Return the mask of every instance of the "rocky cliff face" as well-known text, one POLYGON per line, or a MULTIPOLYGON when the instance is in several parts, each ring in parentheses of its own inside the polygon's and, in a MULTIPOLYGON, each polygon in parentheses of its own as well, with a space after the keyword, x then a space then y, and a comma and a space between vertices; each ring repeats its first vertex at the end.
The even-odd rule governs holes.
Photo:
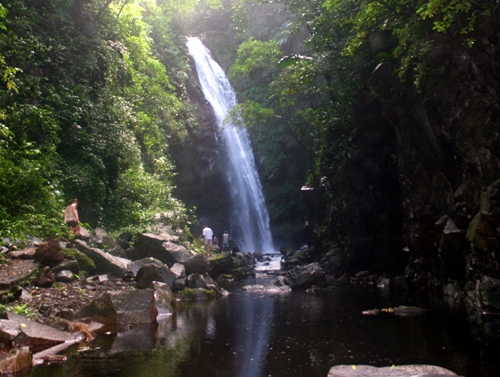
POLYGON ((193 123, 189 129, 189 135, 184 144, 176 146, 173 150, 173 156, 176 162, 177 174, 174 179, 176 187, 175 195, 191 208, 196 207, 196 213, 200 223, 192 229, 194 236, 200 235, 205 224, 211 227, 216 234, 222 233, 228 225, 227 221, 229 214, 227 185, 225 179, 225 162, 219 153, 218 136, 218 129, 212 108, 205 98, 200 88, 194 65, 193 64, 190 76, 188 90, 189 97, 199 117, 197 121, 193 123))
POLYGON ((420 286, 442 287, 451 281, 465 288, 489 277, 500 277, 500 201, 500 104, 498 100, 500 52, 498 32, 478 40, 474 48, 452 43, 444 37, 435 43, 439 46, 426 62, 430 74, 417 91, 413 85, 399 81, 390 63, 385 63, 366 76, 367 88, 377 93, 377 97, 360 98, 355 118, 356 130, 348 146, 348 158, 341 170, 329 171, 332 161, 324 161, 325 178, 318 188, 324 192, 321 199, 325 209, 316 214, 316 243, 323 251, 335 249, 344 256, 333 270, 339 273, 367 268, 405 273, 407 278, 420 286), (328 223, 320 223, 324 217, 328 223))

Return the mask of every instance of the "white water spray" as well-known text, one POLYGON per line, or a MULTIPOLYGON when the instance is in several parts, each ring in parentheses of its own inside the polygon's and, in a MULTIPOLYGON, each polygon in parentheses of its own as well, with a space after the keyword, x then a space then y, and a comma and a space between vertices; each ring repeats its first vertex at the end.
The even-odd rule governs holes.
POLYGON ((229 111, 236 103, 236 96, 223 70, 211 57, 210 51, 206 48, 198 38, 188 38, 187 47, 194 60, 204 96, 213 108, 222 138, 221 143, 225 144, 223 149, 227 154, 228 168, 227 177, 231 194, 231 224, 235 242, 241 250, 247 252, 260 251, 264 253, 273 253, 274 249, 269 224, 269 217, 256 168, 247 130, 241 127, 236 127, 224 121, 229 111))

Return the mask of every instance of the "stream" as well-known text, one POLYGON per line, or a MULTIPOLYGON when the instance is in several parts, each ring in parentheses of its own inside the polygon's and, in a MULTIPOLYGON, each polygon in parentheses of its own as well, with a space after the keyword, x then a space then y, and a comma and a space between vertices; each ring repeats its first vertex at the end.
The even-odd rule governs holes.
POLYGON ((276 293, 244 291, 241 286, 252 284, 268 284, 275 278, 260 267, 255 279, 248 279, 231 288, 227 296, 212 301, 185 303, 177 315, 169 317, 157 326, 131 326, 99 336, 86 351, 70 351, 67 362, 35 367, 30 376, 37 377, 89 377, 106 376, 141 377, 171 376, 188 377, 290 377, 309 376, 326 377, 330 368, 337 364, 385 366, 408 364, 432 364, 447 368, 464 377, 497 377, 500 364, 498 353, 500 343, 496 340, 480 339, 473 330, 464 313, 443 308, 433 308, 423 315, 400 317, 393 314, 363 315, 364 310, 412 304, 393 296, 389 290, 368 286, 340 285, 316 294, 300 291, 276 293))

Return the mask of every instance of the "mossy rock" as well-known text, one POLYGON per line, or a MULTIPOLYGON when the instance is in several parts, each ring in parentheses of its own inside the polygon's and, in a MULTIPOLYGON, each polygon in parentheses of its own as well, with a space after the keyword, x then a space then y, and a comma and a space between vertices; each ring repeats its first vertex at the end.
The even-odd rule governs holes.
POLYGON ((96 266, 93 260, 86 255, 82 253, 75 249, 62 249, 62 251, 69 259, 73 259, 77 261, 79 266, 80 270, 81 271, 85 272, 87 274, 91 274, 96 270, 96 266))
POLYGON ((214 299, 217 297, 217 293, 213 290, 200 288, 184 288, 180 293, 181 300, 187 301, 192 300, 209 300, 214 299))
POLYGON ((238 268, 235 268, 231 273, 232 276, 236 279, 242 279, 246 277, 246 275, 244 271, 238 268))

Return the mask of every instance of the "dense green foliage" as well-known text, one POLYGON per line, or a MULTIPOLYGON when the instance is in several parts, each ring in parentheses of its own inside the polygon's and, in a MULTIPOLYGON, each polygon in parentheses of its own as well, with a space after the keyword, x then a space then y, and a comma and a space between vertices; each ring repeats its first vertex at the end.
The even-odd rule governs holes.
MULTIPOLYGON (((418 261, 437 274, 466 277, 465 262, 452 262, 453 255, 445 256, 448 239, 437 224, 443 216, 461 225, 462 237, 454 249, 466 246, 465 232, 479 207, 481 192, 496 179, 498 155, 496 136, 498 132, 498 62, 499 8, 495 1, 475 2, 464 0, 396 0, 392 1, 360 0, 288 0, 274 1, 236 0, 225 2, 224 14, 231 17, 231 23, 205 24, 206 41, 229 72, 241 103, 233 111, 234 120, 240 116, 250 128, 274 227, 290 223, 293 215, 301 215, 299 189, 304 183, 315 188, 319 196, 307 199, 309 220, 314 229, 313 241, 320 251, 342 250, 344 263, 336 273, 348 268, 368 268, 380 266, 398 269, 409 263, 409 275, 418 261), (218 40, 222 35, 226 48, 236 52, 236 56, 222 50, 218 40), (462 202, 467 202, 467 215, 457 209, 462 202)), ((205 19, 219 20, 218 15, 209 12, 205 19)))
POLYGON ((500 11, 496 1, 442 0, 277 0, 165 1, 99 0, 13 0, 0 6, 0 234, 14 237, 31 233, 48 235, 60 232, 63 202, 78 196, 83 220, 114 230, 130 227, 143 228, 160 212, 174 225, 183 229, 189 222, 188 210, 173 196, 174 154, 185 142, 196 150, 197 118, 187 92, 197 85, 187 82, 190 69, 183 35, 200 35, 229 76, 241 102, 230 114, 236 124, 242 119, 250 132, 275 236, 280 240, 303 241, 300 230, 306 214, 313 231, 306 236, 319 252, 342 250, 334 273, 375 266, 400 270, 406 265, 409 276, 423 260, 434 274, 462 279, 470 274, 464 266, 486 256, 457 259, 451 250, 493 250, 477 240, 474 224, 480 224, 481 197, 500 175, 498 79, 500 11), (448 219, 461 231, 451 240, 443 219, 448 219), (315 188, 301 193, 303 184, 315 188))
POLYGON ((186 125, 195 119, 186 97, 185 83, 189 69, 182 34, 173 28, 172 17, 193 10, 198 1, 75 0, 30 1, 13 0, 0 6, 0 72, 3 84, 0 88, 0 230, 1 236, 20 237, 29 234, 48 236, 63 232, 62 215, 67 199, 78 197, 81 220, 94 226, 98 224, 112 231, 133 227, 140 229, 151 223, 157 213, 163 213, 172 225, 183 228, 187 225, 189 215, 184 206, 172 196, 173 163, 169 153, 170 144, 182 142, 186 135, 186 125))

